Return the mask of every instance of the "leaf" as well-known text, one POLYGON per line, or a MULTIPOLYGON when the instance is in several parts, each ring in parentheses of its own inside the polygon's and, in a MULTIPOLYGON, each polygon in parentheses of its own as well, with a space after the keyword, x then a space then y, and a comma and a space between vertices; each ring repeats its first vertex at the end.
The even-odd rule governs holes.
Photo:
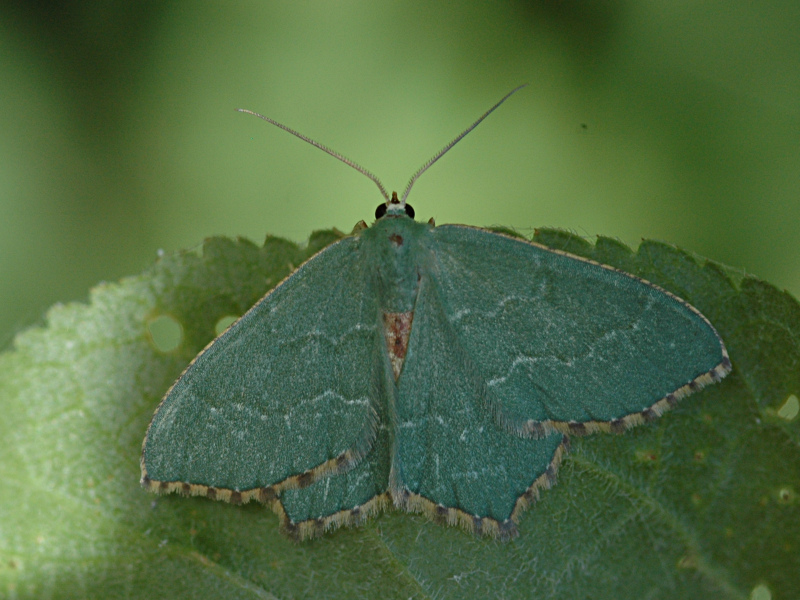
POLYGON ((156 497, 139 488, 139 451, 146 427, 161 396, 195 354, 212 339, 219 319, 241 313, 309 256, 341 235, 333 231, 314 234, 305 249, 271 236, 262 248, 243 240, 209 239, 200 257, 191 252, 163 258, 142 275, 93 289, 89 303, 53 307, 45 328, 31 329, 18 337, 13 351, 0 356, 0 595, 11 598, 294 597, 468 598, 472 597, 659 598, 748 598, 755 588, 775 599, 792 597, 800 587, 800 418, 796 415, 800 384, 800 307, 793 298, 771 286, 660 243, 644 242, 636 253, 610 239, 600 238, 595 245, 561 231, 541 230, 537 241, 631 271, 684 297, 710 318, 728 345, 735 371, 722 382, 690 397, 658 421, 623 434, 572 438, 572 449, 561 467, 557 485, 521 518, 519 537, 507 543, 484 539, 407 514, 389 512, 356 529, 346 529, 297 545, 278 534, 278 517, 260 505, 233 506, 200 498, 156 497), (173 352, 159 351, 148 333, 148 324, 166 314, 182 325, 183 339, 173 352))

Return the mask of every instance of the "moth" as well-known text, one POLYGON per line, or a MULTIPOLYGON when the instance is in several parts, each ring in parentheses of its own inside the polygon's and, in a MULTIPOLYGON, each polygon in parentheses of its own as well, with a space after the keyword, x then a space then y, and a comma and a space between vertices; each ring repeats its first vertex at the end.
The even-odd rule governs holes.
POLYGON ((517 534, 519 514, 552 485, 572 435, 622 431, 656 418, 687 395, 726 376, 732 367, 724 343, 710 322, 697 309, 666 290, 620 270, 515 237, 475 227, 417 222, 406 199, 417 178, 509 97, 517 87, 415 172, 401 197, 389 194, 375 175, 331 149, 267 117, 247 111, 299 137, 365 174, 377 185, 386 201, 377 207, 374 225, 359 224, 352 233, 317 253, 274 288, 194 359, 158 405, 142 444, 141 484, 152 492, 204 496, 237 504, 254 500, 270 506, 279 514, 284 533, 301 540, 344 525, 352 526, 391 506, 483 535, 506 539, 517 534))

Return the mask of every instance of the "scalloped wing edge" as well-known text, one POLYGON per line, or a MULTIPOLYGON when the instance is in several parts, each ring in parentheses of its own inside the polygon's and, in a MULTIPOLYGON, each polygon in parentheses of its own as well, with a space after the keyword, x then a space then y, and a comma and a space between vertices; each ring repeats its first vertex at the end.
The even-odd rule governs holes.
POLYGON ((536 421, 531 419, 520 425, 515 424, 504 418, 502 414, 497 414, 498 421, 505 430, 523 437, 542 438, 554 432, 579 436, 589 435, 597 432, 620 434, 633 427, 654 421, 676 406, 680 400, 726 377, 732 371, 732 364, 723 345, 723 359, 718 365, 660 399, 650 406, 642 410, 611 421, 536 421))
POLYGON ((278 490, 273 486, 241 491, 177 482, 159 482, 152 480, 143 481, 143 485, 151 491, 162 494, 174 492, 187 496, 204 496, 213 500, 220 500, 234 504, 241 504, 254 500, 271 508, 278 516, 281 522, 280 529, 283 534, 297 541, 302 541, 319 537, 328 532, 344 527, 353 527, 362 525, 370 518, 388 510, 392 506, 411 514, 421 514, 434 523, 455 526, 475 535, 506 541, 518 535, 517 525, 523 512, 540 499, 541 490, 549 489, 555 485, 559 468, 569 448, 569 437, 564 435, 548 466, 517 499, 509 517, 502 521, 489 517, 482 517, 470 514, 460 508, 445 506, 406 489, 388 491, 377 495, 360 505, 325 516, 296 522, 290 519, 281 502, 278 490))
POLYGON ((501 521, 490 517, 482 517, 471 514, 457 507, 451 507, 436 503, 421 495, 413 493, 406 489, 392 490, 394 505, 406 512, 422 514, 434 522, 458 527, 472 534, 506 541, 518 535, 517 524, 522 513, 539 499, 541 490, 551 488, 556 483, 557 473, 570 445, 568 436, 564 435, 548 466, 517 499, 509 517, 501 521))
POLYGON ((146 490, 159 494, 177 493, 184 496, 202 496, 235 504, 242 504, 253 500, 266 504, 272 502, 283 490, 304 488, 325 477, 344 473, 354 467, 370 451, 377 431, 376 427, 371 427, 373 434, 363 442, 337 456, 299 474, 290 476, 274 484, 242 490, 178 481, 161 481, 148 478, 143 456, 140 462, 142 474, 140 483, 146 490))
POLYGON ((558 470, 569 448, 569 437, 563 434, 561 443, 557 448, 548 466, 517 499, 509 517, 502 521, 489 517, 482 517, 470 514, 456 507, 449 507, 432 501, 424 496, 410 492, 406 489, 392 490, 377 495, 366 502, 351 509, 346 509, 327 516, 296 522, 291 521, 277 497, 271 508, 280 516, 282 532, 297 541, 302 541, 319 537, 328 532, 346 526, 350 527, 362 525, 371 517, 386 511, 392 506, 411 514, 421 514, 433 522, 458 527, 475 535, 506 541, 518 535, 517 524, 522 513, 539 500, 541 490, 551 488, 555 484, 558 470))

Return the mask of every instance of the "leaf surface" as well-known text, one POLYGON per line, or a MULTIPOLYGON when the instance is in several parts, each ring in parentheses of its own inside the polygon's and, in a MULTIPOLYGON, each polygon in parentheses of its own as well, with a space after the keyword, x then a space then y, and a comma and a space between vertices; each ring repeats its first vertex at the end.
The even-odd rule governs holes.
POLYGON ((358 528, 341 530, 299 545, 279 535, 277 515, 259 505, 233 506, 201 498, 155 497, 139 487, 139 452, 146 427, 162 395, 196 353, 213 338, 220 318, 240 315, 301 262, 341 235, 332 231, 314 234, 306 248, 272 237, 261 248, 245 240, 209 239, 201 254, 185 253, 163 258, 143 274, 93 289, 89 302, 51 308, 46 325, 19 335, 14 349, 0 357, 0 596, 11 598, 136 598, 169 597, 218 598, 362 597, 405 598, 563 597, 572 598, 748 598, 756 587, 776 599, 791 598, 800 587, 800 362, 800 307, 794 298, 766 284, 660 243, 644 242, 636 253, 615 241, 601 237, 594 245, 565 232, 541 230, 535 241, 624 269, 664 287, 695 305, 711 320, 727 344, 735 370, 722 382, 688 398, 660 420, 625 433, 574 438, 555 485, 521 519, 519 537, 507 543, 484 539, 404 513, 388 512, 358 528), (160 351, 148 332, 148 324, 165 315, 180 323, 183 337, 175 350, 160 351))

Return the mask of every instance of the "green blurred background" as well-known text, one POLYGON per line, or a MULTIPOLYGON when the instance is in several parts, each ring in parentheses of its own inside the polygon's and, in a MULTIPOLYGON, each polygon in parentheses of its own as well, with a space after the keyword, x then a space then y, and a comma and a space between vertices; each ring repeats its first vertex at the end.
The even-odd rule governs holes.
POLYGON ((313 229, 335 227, 348 232, 359 219, 370 219, 380 198, 372 182, 317 150, 252 117, 234 112, 239 106, 267 114, 335 148, 376 173, 390 189, 401 190, 415 169, 515 85, 531 82, 421 179, 409 198, 420 218, 480 225, 507 225, 529 234, 536 226, 559 226, 588 236, 608 234, 636 247, 642 237, 661 239, 747 271, 800 295, 800 265, 796 243, 800 215, 800 2, 790 1, 659 2, 540 1, 522 2, 226 2, 18 1, 0 5, 0 347, 8 347, 15 333, 38 321, 51 303, 84 299, 92 285, 142 271, 163 251, 197 247, 204 237, 219 234, 261 240, 267 232, 302 242, 313 229))

